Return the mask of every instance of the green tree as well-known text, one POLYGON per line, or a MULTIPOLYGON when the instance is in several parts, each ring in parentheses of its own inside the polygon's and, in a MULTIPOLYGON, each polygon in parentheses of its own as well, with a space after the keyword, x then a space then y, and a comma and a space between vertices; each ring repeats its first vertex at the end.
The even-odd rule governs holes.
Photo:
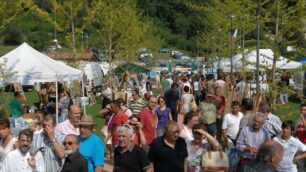
POLYGON ((90 17, 88 20, 94 23, 101 23, 98 26, 98 34, 101 41, 102 48, 106 48, 111 52, 115 50, 118 58, 127 61, 135 61, 136 57, 137 49, 144 47, 151 49, 155 49, 160 46, 161 39, 154 35, 155 32, 153 23, 147 18, 142 18, 141 11, 137 9, 136 2, 135 0, 129 0, 125 1, 117 0, 98 0, 92 4, 90 17))

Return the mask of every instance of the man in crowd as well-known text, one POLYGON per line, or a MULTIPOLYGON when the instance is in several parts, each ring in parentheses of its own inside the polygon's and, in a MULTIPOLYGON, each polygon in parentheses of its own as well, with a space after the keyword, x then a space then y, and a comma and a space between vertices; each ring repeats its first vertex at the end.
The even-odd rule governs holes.
POLYGON ((62 160, 65 156, 65 152, 62 145, 64 138, 63 136, 55 132, 55 128, 56 124, 55 117, 52 115, 46 115, 43 119, 42 125, 43 127, 43 132, 38 134, 34 134, 32 146, 35 148, 39 149, 40 148, 44 148, 43 154, 45 163, 46 169, 47 172, 56 172, 61 168, 62 164, 62 160))
POLYGON ((43 159, 42 153, 40 151, 36 152, 29 152, 31 143, 33 135, 31 131, 27 129, 20 131, 19 136, 19 148, 9 153, 8 154, 5 158, 3 163, 3 167, 1 169, 2 172, 34 172, 32 171, 39 172, 45 172, 46 170, 45 163, 43 159))
POLYGON ((156 135, 157 117, 154 111, 157 106, 157 98, 153 96, 151 96, 149 100, 148 106, 144 107, 139 114, 139 118, 142 125, 143 125, 142 129, 148 145, 153 141, 156 135))
POLYGON ((66 155, 65 162, 61 171, 62 172, 87 172, 88 170, 87 162, 85 158, 79 153, 79 147, 80 145, 79 140, 77 136, 73 134, 68 134, 65 138, 65 139, 63 143, 65 150, 66 155))
MULTIPOLYGON (((306 103, 302 103, 300 107, 300 114, 298 120, 297 120, 295 128, 296 128, 295 132, 295 136, 305 145, 306 145, 306 112, 306 103)), ((306 170, 306 160, 304 159, 297 161, 297 164, 298 172, 305 172, 306 170)))
POLYGON ((105 143, 107 143, 110 138, 112 139, 112 144, 115 146, 117 146, 118 142, 117 131, 117 127, 128 123, 128 119, 127 115, 123 114, 125 113, 121 111, 120 105, 120 101, 119 99, 117 100, 113 100, 111 103, 111 109, 113 113, 113 117, 110 124, 112 126, 110 131, 105 139, 105 143))
POLYGON ((243 98, 241 104, 241 111, 244 116, 243 117, 240 122, 240 129, 242 129, 242 128, 251 124, 252 124, 253 116, 254 116, 253 113, 253 103, 251 99, 249 98, 243 98))
POLYGON ((231 104, 232 111, 224 116, 223 122, 222 125, 223 136, 225 144, 229 150, 233 145, 236 145, 236 141, 239 130, 239 128, 240 120, 241 120, 243 116, 241 112, 239 112, 239 106, 240 106, 238 101, 233 101, 231 104), (229 144, 229 141, 233 143, 229 144))
POLYGON ((134 89, 132 93, 132 98, 133 98, 131 102, 130 103, 130 108, 132 111, 132 115, 138 116, 139 112, 143 109, 142 108, 146 106, 146 104, 142 99, 141 97, 138 89, 134 89))
POLYGON ((134 132, 132 127, 126 124, 121 126, 117 127, 117 132, 119 143, 119 145, 115 148, 114 165, 114 172, 128 172, 132 171, 136 172, 140 171, 147 172, 153 172, 153 171, 150 165, 150 162, 145 151, 140 147, 136 145, 133 144, 133 134, 134 132))
POLYGON ((18 91, 14 93, 14 99, 10 102, 11 116, 15 118, 20 117, 23 115, 22 105, 21 100, 22 100, 22 96, 20 92, 19 93, 18 91))
POLYGON ((242 153, 241 163, 243 163, 254 160, 258 150, 261 144, 270 139, 270 137, 268 131, 260 127, 264 124, 265 118, 265 117, 262 113, 258 113, 254 116, 253 120, 253 124, 247 126, 242 129, 239 136, 237 140, 237 147, 242 153))
POLYGON ((221 141, 222 131, 222 125, 226 103, 225 97, 222 94, 221 86, 220 88, 219 86, 215 88, 215 95, 212 100, 216 106, 216 117, 217 135, 217 140, 220 141, 221 141))
POLYGON ((179 103, 180 99, 179 92, 177 91, 177 87, 178 87, 177 83, 173 83, 171 86, 171 88, 164 93, 165 100, 166 104, 166 106, 170 108, 171 110, 172 117, 174 121, 177 121, 178 114, 177 109, 177 107, 179 103))
POLYGON ((200 114, 199 123, 201 123, 205 125, 208 132, 211 136, 215 137, 216 135, 216 108, 215 104, 212 103, 213 95, 209 93, 208 93, 205 100, 200 106, 200 114))
POLYGON ((282 123, 280 119, 280 118, 275 115, 271 113, 271 109, 269 105, 266 103, 265 103, 260 106, 259 111, 260 112, 264 114, 265 114, 266 118, 265 122, 263 126, 265 128, 268 130, 271 137, 272 138, 278 135, 280 135, 281 131, 282 131, 281 127, 282 123))
POLYGON ((259 149, 255 161, 248 162, 241 165, 238 170, 240 172, 275 172, 277 167, 282 160, 284 155, 284 149, 281 144, 272 140, 269 140, 262 144, 259 149))
POLYGON ((81 117, 81 110, 79 106, 77 105, 71 105, 69 110, 70 110, 68 115, 68 119, 67 119, 63 122, 57 125, 55 129, 56 132, 61 134, 61 135, 65 136, 69 134, 79 135, 79 130, 76 125, 79 121, 81 117))
POLYGON ((83 115, 79 123, 77 125, 79 126, 80 130, 80 137, 79 135, 80 143, 80 152, 83 157, 87 160, 88 170, 88 172, 101 172, 103 171, 104 161, 104 144, 100 138, 95 134, 93 132, 94 127, 94 123, 93 119, 91 115, 83 115))
POLYGON ((274 137, 273 139, 281 144, 284 148, 284 157, 277 168, 277 172, 297 172, 297 167, 296 163, 300 160, 305 160, 306 156, 306 146, 298 139, 294 137, 292 137, 292 134, 294 130, 294 123, 291 121, 286 121, 282 123, 282 135, 280 136, 274 137), (295 155, 299 152, 302 152, 298 155, 295 155))
POLYGON ((159 137, 154 140, 150 146, 148 156, 152 164, 154 171, 159 172, 168 172, 172 171, 179 172, 187 172, 187 157, 188 155, 186 143, 184 139, 180 137, 179 136, 180 129, 179 128, 178 124, 174 121, 168 121, 165 127, 165 132, 164 136, 159 137))

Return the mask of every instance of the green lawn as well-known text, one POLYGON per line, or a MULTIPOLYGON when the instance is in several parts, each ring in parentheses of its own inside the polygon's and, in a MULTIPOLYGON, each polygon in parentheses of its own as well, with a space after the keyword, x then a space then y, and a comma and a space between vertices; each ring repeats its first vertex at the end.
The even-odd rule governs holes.
MULTIPOLYGON (((90 106, 86 106, 86 114, 89 114, 93 116, 96 124, 95 132, 100 136, 102 137, 101 132, 100 132, 104 124, 104 120, 103 119, 99 114, 101 107, 101 102, 100 98, 96 97, 97 103, 94 105, 90 106)), ((0 93, 0 97, 1 101, 0 102, 4 102, 5 112, 6 110, 6 115, 10 114, 9 103, 13 98, 13 93, 3 92, 5 93, 0 93)), ((25 92, 25 95, 29 106, 33 105, 34 103, 39 101, 39 99, 38 95, 36 91, 33 91, 29 92, 25 92)))

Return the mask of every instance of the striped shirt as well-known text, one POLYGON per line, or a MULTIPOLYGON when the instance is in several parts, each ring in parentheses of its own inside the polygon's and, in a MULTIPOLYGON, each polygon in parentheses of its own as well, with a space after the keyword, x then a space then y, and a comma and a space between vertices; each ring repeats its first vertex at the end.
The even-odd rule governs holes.
MULTIPOLYGON (((43 147, 46 149, 42 151, 45 163, 46 169, 47 172, 57 172, 62 166, 62 160, 57 156, 52 144, 52 141, 47 140, 44 135, 44 132, 43 132, 35 134, 34 132, 32 146, 35 148, 39 148, 43 147)), ((55 139, 56 139, 58 143, 62 145, 64 138, 63 136, 57 133, 55 133, 55 139)))
POLYGON ((283 130, 281 128, 282 122, 279 117, 271 113, 267 116, 267 117, 264 124, 263 125, 263 126, 269 133, 271 137, 275 137, 273 136, 279 135, 277 134, 283 130))
POLYGON ((141 99, 140 99, 137 101, 132 100, 130 103, 130 108, 132 112, 132 115, 138 116, 139 112, 146 106, 146 102, 141 99))

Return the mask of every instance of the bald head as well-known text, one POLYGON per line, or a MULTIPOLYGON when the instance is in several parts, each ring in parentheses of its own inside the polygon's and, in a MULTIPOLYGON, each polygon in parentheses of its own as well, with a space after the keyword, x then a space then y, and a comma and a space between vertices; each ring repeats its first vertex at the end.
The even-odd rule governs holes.
POLYGON ((276 168, 282 160, 284 155, 284 150, 283 146, 279 143, 275 141, 271 140, 264 142, 260 147, 258 151, 258 153, 256 159, 258 161, 266 162, 270 164, 274 167, 276 168))
POLYGON ((79 121, 81 117, 81 108, 77 105, 73 104, 75 105, 71 105, 70 108, 69 117, 69 121, 74 125, 79 122, 79 121))

